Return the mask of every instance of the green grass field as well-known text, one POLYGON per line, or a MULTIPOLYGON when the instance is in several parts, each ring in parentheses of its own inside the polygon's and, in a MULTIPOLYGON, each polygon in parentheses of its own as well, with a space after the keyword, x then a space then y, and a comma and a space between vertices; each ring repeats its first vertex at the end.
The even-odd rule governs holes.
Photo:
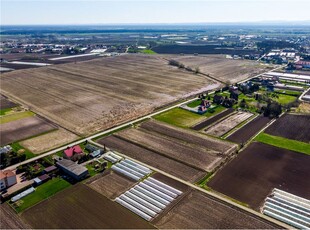
POLYGON ((12 113, 14 114, 7 115, 0 117, 0 124, 2 124, 10 122, 24 118, 29 117, 34 115, 34 113, 30 111, 23 111, 25 112, 12 113))
POLYGON ((153 52, 155 51, 148 49, 143 50, 139 51, 140 53, 149 54, 156 54, 156 52, 153 52))
POLYGON ((287 104, 295 101, 297 98, 298 97, 294 96, 283 94, 278 94, 279 98, 278 98, 275 100, 281 104, 287 104))
POLYGON ((71 184, 65 180, 61 178, 54 178, 41 185, 36 188, 36 191, 21 199, 21 203, 18 207, 14 207, 17 212, 21 212, 30 207, 44 200, 62 190, 70 186, 71 184))
POLYGON ((0 116, 3 116, 12 111, 12 108, 6 108, 8 109, 4 109, 0 110, 0 116))
POLYGON ((175 108, 155 116, 153 117, 157 120, 165 122, 179 127, 186 128, 190 127, 195 124, 205 119, 205 117, 180 108, 175 108))
POLYGON ((25 148, 17 142, 16 142, 12 144, 11 145, 12 149, 13 147, 14 152, 17 152, 18 150, 23 149, 25 150, 26 160, 36 156, 36 155, 26 148, 25 148))
POLYGON ((201 103, 201 99, 196 99, 198 100, 195 100, 187 104, 188 107, 193 108, 199 106, 201 103))
POLYGON ((278 147, 283 148, 294 151, 310 155, 310 144, 281 137, 271 135, 264 133, 260 133, 255 139, 255 140, 260 142, 278 147))

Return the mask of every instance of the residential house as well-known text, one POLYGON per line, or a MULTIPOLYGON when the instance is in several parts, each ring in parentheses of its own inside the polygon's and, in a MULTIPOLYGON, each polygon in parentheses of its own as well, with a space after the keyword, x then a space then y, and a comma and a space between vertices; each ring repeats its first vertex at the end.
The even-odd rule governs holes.
POLYGON ((64 152, 63 156, 65 159, 69 159, 73 161, 77 161, 82 158, 85 154, 84 155, 83 151, 79 145, 76 145, 72 147, 66 147, 68 148, 64 150, 64 152))
POLYGON ((0 173, 0 189, 1 191, 6 189, 11 186, 17 183, 16 176, 16 174, 11 170, 1 170, 0 173))

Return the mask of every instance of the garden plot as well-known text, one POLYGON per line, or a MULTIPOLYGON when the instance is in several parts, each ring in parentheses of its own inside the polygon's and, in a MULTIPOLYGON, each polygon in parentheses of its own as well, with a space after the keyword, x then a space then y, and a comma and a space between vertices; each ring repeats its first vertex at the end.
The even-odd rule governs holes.
POLYGON ((232 115, 220 122, 212 126, 211 126, 205 130, 205 133, 213 136, 220 137, 238 125, 252 116, 254 115, 252 113, 244 112, 238 112, 232 115))
POLYGON ((144 219, 150 221, 158 215, 169 205, 179 197, 183 192, 170 186, 156 179, 150 177, 132 188, 128 191, 116 198, 115 201, 138 215, 144 219))
POLYGON ((92 178, 87 182, 86 181, 87 185, 96 191, 110 199, 114 199, 126 191, 136 183, 137 182, 127 177, 117 173, 112 170, 107 170, 104 174, 98 177, 92 178))

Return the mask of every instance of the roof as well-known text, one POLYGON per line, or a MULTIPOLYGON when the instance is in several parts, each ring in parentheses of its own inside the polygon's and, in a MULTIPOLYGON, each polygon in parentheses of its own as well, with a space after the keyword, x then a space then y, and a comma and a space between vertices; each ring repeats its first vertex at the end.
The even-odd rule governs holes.
POLYGON ((2 179, 8 177, 16 176, 14 172, 10 170, 4 170, 2 171, 1 169, 0 174, 0 179, 2 179))
POLYGON ((75 145, 77 146, 69 147, 65 150, 64 151, 65 155, 70 158, 71 157, 75 154, 79 154, 83 152, 80 146, 79 145, 75 145))
POLYGON ((36 184, 40 184, 42 182, 40 178, 39 180, 38 176, 37 178, 34 178, 33 180, 36 184))
POLYGON ((57 167, 53 165, 51 166, 50 166, 44 169, 45 172, 48 173, 57 169, 57 167))
POLYGON ((46 174, 42 175, 38 177, 41 181, 44 181, 50 178, 50 176, 46 174))
POLYGON ((77 176, 81 175, 87 171, 88 171, 87 168, 81 165, 77 164, 74 162, 70 160, 64 159, 60 160, 55 164, 62 168, 66 170, 71 172, 72 173, 77 176))

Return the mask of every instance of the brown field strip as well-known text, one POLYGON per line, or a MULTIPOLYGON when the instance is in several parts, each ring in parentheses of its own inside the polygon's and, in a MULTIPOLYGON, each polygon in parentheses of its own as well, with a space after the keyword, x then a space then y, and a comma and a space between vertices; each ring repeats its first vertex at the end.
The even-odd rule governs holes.
POLYGON ((250 215, 239 209, 217 201, 202 192, 195 190, 193 190, 185 197, 168 213, 160 219, 153 223, 155 226, 161 229, 201 229, 265 229, 279 228, 266 221, 250 215))
POLYGON ((280 136, 286 138, 304 142, 309 143, 310 143, 310 115, 301 115, 295 114, 297 115, 289 114, 284 114, 284 115, 279 118, 279 119, 266 129, 266 133, 276 136, 280 136))
POLYGON ((277 188, 307 199, 310 199, 310 180, 306 179, 310 177, 310 159, 308 155, 302 154, 288 150, 279 148, 261 143, 257 142, 253 142, 232 161, 222 169, 209 181, 208 186, 215 190, 235 199, 245 203, 257 210, 259 209, 267 195, 271 192, 273 188, 277 188))
POLYGON ((83 184, 79 183, 38 204, 34 206, 22 213, 22 218, 33 228, 46 229, 50 229, 54 228, 59 229, 109 229, 145 229, 154 228, 153 226, 138 216, 122 206, 112 201, 83 184))
POLYGON ((37 116, 33 116, 25 118, 6 123, 0 125, 1 130, 0 131, 1 140, 0 141, 0 145, 3 145, 8 144, 13 142, 31 137, 57 128, 56 126, 41 118, 37 116))

